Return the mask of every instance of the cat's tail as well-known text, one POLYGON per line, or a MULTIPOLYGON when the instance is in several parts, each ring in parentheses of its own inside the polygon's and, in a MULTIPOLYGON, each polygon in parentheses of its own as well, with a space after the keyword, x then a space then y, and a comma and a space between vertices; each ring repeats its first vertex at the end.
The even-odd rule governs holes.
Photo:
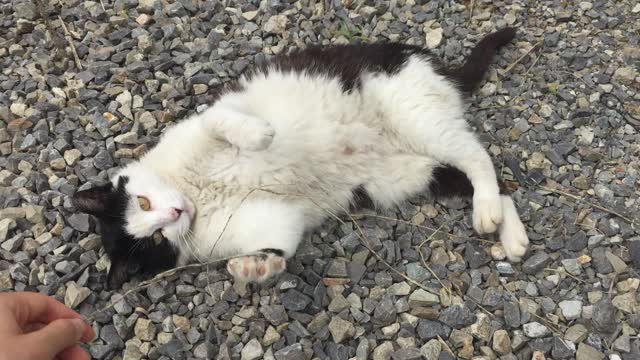
POLYGON ((482 80, 497 50, 511 41, 515 37, 516 33, 515 28, 505 28, 483 38, 473 49, 462 67, 448 71, 448 76, 454 79, 457 83, 460 89, 466 94, 470 94, 474 89, 482 80))

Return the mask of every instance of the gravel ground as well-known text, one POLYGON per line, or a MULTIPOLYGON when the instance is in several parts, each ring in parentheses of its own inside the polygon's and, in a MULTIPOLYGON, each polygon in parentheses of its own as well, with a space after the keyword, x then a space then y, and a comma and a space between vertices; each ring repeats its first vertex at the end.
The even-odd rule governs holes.
POLYGON ((194 358, 273 359, 472 359, 638 359, 640 321, 638 297, 640 257, 639 193, 640 149, 639 3, 630 0, 560 1, 475 0, 472 19, 462 0, 327 0, 245 0, 199 1, 123 0, 40 0, 0 4, 0 265, 0 289, 46 291, 91 319, 100 338, 88 347, 94 359, 190 359, 194 358), (88 182, 102 182, 114 168, 148 150, 166 125, 191 113, 207 102, 211 91, 246 68, 275 54, 305 45, 390 40, 428 46, 450 63, 458 63, 482 35, 507 25, 518 27, 518 41, 501 51, 486 81, 472 100, 468 120, 477 127, 513 192, 533 243, 523 264, 509 264, 494 236, 478 239, 471 229, 469 208, 457 203, 451 208, 419 199, 379 218, 367 214, 344 222, 331 221, 304 242, 284 275, 268 284, 242 289, 233 286, 223 267, 182 271, 120 299, 120 295, 140 283, 137 279, 118 292, 104 290, 107 262, 90 217, 74 213, 68 197, 88 182), (373 253, 360 242, 353 220, 360 226, 373 253), (114 307, 96 313, 114 300, 114 307))

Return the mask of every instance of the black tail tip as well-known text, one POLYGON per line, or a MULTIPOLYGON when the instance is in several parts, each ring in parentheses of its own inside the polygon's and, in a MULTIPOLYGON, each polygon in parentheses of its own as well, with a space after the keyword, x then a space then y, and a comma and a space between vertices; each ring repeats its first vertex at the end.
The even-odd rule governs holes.
POLYGON ((502 29, 491 34, 486 37, 485 41, 491 42, 496 48, 505 45, 510 42, 515 38, 516 34, 516 29, 512 27, 508 27, 503 29, 502 29))

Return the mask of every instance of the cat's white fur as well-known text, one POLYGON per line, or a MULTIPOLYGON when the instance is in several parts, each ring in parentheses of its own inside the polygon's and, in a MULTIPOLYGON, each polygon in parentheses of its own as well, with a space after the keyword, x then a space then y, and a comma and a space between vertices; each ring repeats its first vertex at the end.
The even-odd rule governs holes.
POLYGON ((140 160, 121 169, 116 176, 127 175, 129 179, 126 189, 133 196, 127 212, 128 230, 135 236, 146 236, 158 229, 181 248, 180 264, 195 260, 205 261, 225 256, 248 254, 266 248, 282 249, 288 257, 293 255, 304 231, 318 225, 331 213, 338 213, 348 207, 352 190, 362 183, 378 207, 390 207, 425 189, 430 180, 433 168, 442 163, 451 164, 467 174, 475 190, 473 200, 473 226, 479 233, 490 233, 499 228, 504 249, 510 259, 517 260, 526 252, 528 238, 511 198, 500 195, 493 165, 486 150, 469 128, 463 117, 463 101, 458 90, 421 57, 412 56, 397 74, 364 73, 360 90, 345 94, 338 79, 300 73, 272 71, 239 81, 245 90, 226 94, 211 107, 169 128, 159 143, 140 160), (164 220, 170 208, 191 208, 196 211, 185 211, 176 222, 167 225, 164 220), (154 216, 140 209, 135 198, 139 194, 149 198, 154 216))

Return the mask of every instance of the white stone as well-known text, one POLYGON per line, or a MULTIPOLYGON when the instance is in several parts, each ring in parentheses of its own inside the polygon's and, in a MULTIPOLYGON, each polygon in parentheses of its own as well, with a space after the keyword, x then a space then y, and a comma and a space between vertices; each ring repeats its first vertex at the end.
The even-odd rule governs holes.
POLYGON ((6 240, 9 231, 15 228, 17 225, 14 219, 7 218, 5 219, 0 219, 0 242, 2 242, 6 240))
POLYGON ((583 1, 584 2, 580 2, 579 6, 583 11, 587 11, 593 8, 593 4, 589 2, 583 1))
POLYGON ((427 47, 431 49, 437 48, 440 44, 442 40, 443 36, 443 31, 440 27, 436 29, 431 29, 427 31, 425 38, 427 47))
POLYGON ((16 115, 21 117, 25 115, 26 109, 27 108, 26 104, 20 103, 14 103, 10 105, 10 109, 12 113, 16 115))
POLYGON ((411 307, 422 306, 430 306, 435 305, 440 303, 439 296, 428 292, 422 289, 416 289, 409 297, 409 304, 411 307))
POLYGON ((70 166, 74 166, 83 154, 77 149, 71 149, 65 151, 63 156, 66 163, 70 166))
POLYGON ((241 352, 241 360, 253 360, 261 358, 264 352, 260 343, 258 340, 254 338, 249 341, 244 347, 241 352))
POLYGON ((490 96, 495 94, 497 89, 497 88, 496 84, 489 82, 488 81, 480 90, 480 94, 484 96, 490 96))
POLYGON ((243 13, 242 15, 246 20, 251 21, 257 16, 258 12, 259 11, 255 10, 253 11, 248 11, 243 13))
POLYGON ((134 329, 134 332, 137 338, 144 341, 150 341, 154 340, 156 333, 155 325, 149 320, 143 318, 139 318, 136 322, 134 329))
POLYGON ((115 137, 114 139, 115 143, 132 145, 137 143, 137 134, 133 132, 127 132, 129 133, 122 134, 115 137))
POLYGON ((402 296, 404 296, 409 295, 411 288, 405 281, 391 285, 386 292, 391 295, 402 296))
POLYGON ((562 301, 558 304, 562 312, 562 314, 566 320, 573 320, 577 319, 581 316, 582 310, 582 302, 575 300, 568 300, 562 301))
POLYGON ((72 281, 67 284, 64 301, 66 306, 72 308, 76 308, 80 304, 91 294, 91 290, 88 288, 79 286, 78 284, 72 281))
POLYGON ((432 339, 425 344, 419 349, 423 357, 427 360, 437 360, 439 357, 442 350, 442 346, 438 339, 432 339))
POLYGON ((525 335, 530 338, 539 338, 544 337, 552 333, 551 332, 546 326, 545 326, 537 322, 531 322, 523 325, 523 330, 525 335))
POLYGON ((268 33, 275 33, 280 34, 284 32, 289 21, 285 15, 275 15, 271 16, 263 26, 263 30, 268 33))
POLYGON ((340 317, 334 316, 328 326, 329 332, 330 332, 335 343, 340 343, 349 338, 352 338, 355 334, 355 328, 352 323, 342 319, 340 317))

